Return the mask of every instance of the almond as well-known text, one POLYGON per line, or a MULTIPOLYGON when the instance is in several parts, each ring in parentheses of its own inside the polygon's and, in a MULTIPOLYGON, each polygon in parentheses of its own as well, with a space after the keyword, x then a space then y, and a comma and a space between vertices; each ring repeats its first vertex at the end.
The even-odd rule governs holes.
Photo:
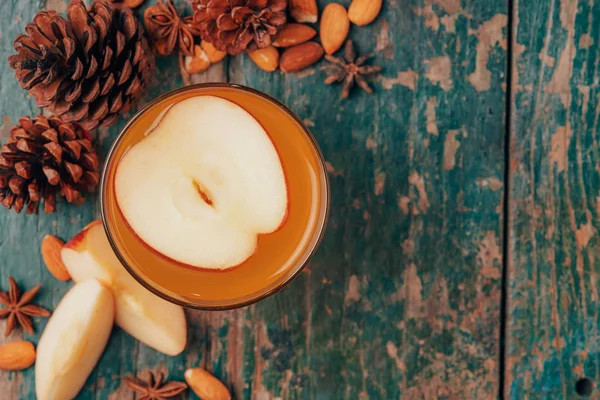
POLYGON ((215 63, 221 61, 227 54, 227 52, 216 49, 213 44, 206 41, 202 41, 201 46, 204 51, 208 57, 211 63, 215 63))
POLYGON ((27 341, 21 341, 23 340, 6 343, 0 346, 0 369, 5 370, 22 370, 28 368, 34 364, 36 357, 35 349, 33 344, 27 341))
POLYGON ((307 25, 295 23, 290 23, 285 25, 284 25, 282 29, 280 30, 272 44, 276 47, 289 47, 300 44, 306 42, 311 39, 316 35, 316 31, 314 29, 307 25))
POLYGON ((279 64, 279 53, 277 49, 272 46, 268 46, 268 47, 250 52, 249 53, 250 58, 254 61, 257 66, 267 72, 272 72, 276 70, 279 64))
POLYGON ((363 26, 368 24, 372 22, 376 19, 380 12, 382 7, 383 0, 353 0, 348 10, 348 16, 351 22, 359 26, 363 26))
POLYGON ((294 72, 299 71, 312 65, 323 57, 324 51, 322 47, 318 43, 312 42, 307 42, 302 44, 286 49, 281 56, 280 61, 280 69, 284 72, 294 72))
POLYGON ((185 380, 194 393, 203 400, 230 400, 231 396, 228 390, 223 383, 207 371, 205 369, 197 367, 198 368, 191 368, 186 371, 184 375, 185 380))
POLYGON ((42 239, 41 252, 43 260, 51 274, 57 279, 61 281, 66 281, 72 278, 71 277, 63 263, 61 256, 61 251, 64 245, 64 242, 55 236, 51 235, 47 235, 42 239))
POLYGON ((289 8, 291 16, 298 22, 303 23, 316 23, 318 20, 318 10, 316 0, 289 0, 289 8))
POLYGON ((185 59, 185 69, 188 74, 192 74, 199 73, 205 71, 209 67, 211 63, 207 55, 200 45, 194 45, 194 57, 186 56, 185 59))
POLYGON ((350 26, 350 21, 346 9, 342 5, 335 3, 330 3, 324 9, 321 17, 320 32, 320 36, 323 48, 327 54, 332 54, 341 48, 347 38, 350 26))

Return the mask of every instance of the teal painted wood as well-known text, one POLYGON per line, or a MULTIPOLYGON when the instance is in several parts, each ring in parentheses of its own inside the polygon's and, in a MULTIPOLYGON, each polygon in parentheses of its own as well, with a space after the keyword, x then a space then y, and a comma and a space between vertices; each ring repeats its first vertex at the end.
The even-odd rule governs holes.
POLYGON ((511 398, 577 398, 576 382, 585 377, 595 382, 596 391, 591 397, 598 398, 600 379, 599 349, 600 267, 597 258, 599 248, 598 232, 600 217, 599 135, 600 93, 599 81, 600 3, 592 0, 515 1, 513 100, 511 148, 509 294, 507 341, 506 392, 511 398))
MULTIPOLYGON (((352 27, 351 35, 360 51, 379 50, 373 61, 385 68, 374 84, 375 96, 355 92, 347 102, 339 98, 340 88, 323 85, 324 73, 318 66, 294 75, 268 74, 258 69, 246 55, 227 60, 192 81, 231 81, 249 85, 273 95, 294 109, 314 132, 328 161, 332 180, 332 213, 327 235, 315 259, 300 277, 281 293, 254 306, 230 312, 189 312, 189 344, 185 354, 177 357, 162 356, 116 329, 102 358, 78 399, 132 399, 132 393, 119 383, 122 377, 146 368, 159 369, 180 380, 186 367, 200 365, 209 368, 230 387, 236 398, 270 399, 387 398, 427 399, 438 398, 496 398, 499 388, 499 351, 502 250, 505 93, 508 1, 412 0, 388 0, 378 21, 365 28, 352 27)), ((70 285, 55 281, 44 268, 38 250, 41 237, 50 232, 67 240, 99 213, 94 195, 82 208, 60 205, 58 214, 29 217, 0 210, 0 283, 5 288, 9 272, 27 286, 43 280, 40 302, 53 309, 70 285)), ((2 60, 10 53, 12 40, 37 10, 47 5, 64 12, 65 1, 2 0, 0 18, 10 18, 10 24, 1 24, 2 60)), ((0 63, 0 115, 5 116, 2 135, 20 115, 36 112, 4 63, 0 63)), ((35 398, 32 369, 19 373, 0 373, 0 392, 10 398, 35 398)), ((162 58, 146 100, 184 84, 178 74, 176 58, 162 58)), ((126 120, 125 116, 115 127, 97 132, 102 155, 126 120)), ((24 337, 36 343, 45 323, 36 323, 36 335, 24 337)), ((9 340, 22 336, 16 331, 9 340)))
POLYGON ((307 120, 332 167, 332 216, 323 245, 308 270, 282 293, 254 307, 246 319, 252 325, 243 338, 262 350, 249 356, 252 368, 244 369, 245 395, 260 398, 410 398, 496 398, 498 389, 498 352, 500 293, 504 114, 506 55, 498 41, 490 40, 489 46, 473 32, 481 28, 480 38, 489 31, 501 40, 507 36, 507 2, 464 2, 448 1, 424 2, 386 2, 382 17, 372 26, 350 32, 360 51, 384 47, 374 60, 386 69, 373 97, 357 92, 347 102, 339 98, 340 87, 323 87, 324 74, 317 68, 298 77, 260 73, 246 57, 231 60, 230 78, 274 94, 307 120))

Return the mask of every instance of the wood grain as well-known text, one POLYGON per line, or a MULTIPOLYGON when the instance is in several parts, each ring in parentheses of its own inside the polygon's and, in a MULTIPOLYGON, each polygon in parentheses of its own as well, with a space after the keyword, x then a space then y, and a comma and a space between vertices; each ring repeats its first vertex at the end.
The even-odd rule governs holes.
POLYGON ((592 397, 597 398, 600 379, 599 362, 599 311, 600 264, 596 261, 599 248, 598 231, 600 224, 599 136, 600 94, 599 83, 600 3, 592 0, 554 0, 550 1, 515 1, 512 115, 510 178, 510 250, 508 276, 509 291, 505 389, 509 398, 577 398, 576 382, 586 377, 595 382, 596 390, 592 397))
MULTIPOLYGON (((236 398, 268 399, 273 398, 401 398, 414 399, 453 398, 496 398, 499 390, 499 350, 503 231, 504 152, 507 57, 508 2, 476 0, 388 0, 376 22, 364 28, 351 27, 351 36, 360 52, 378 49, 373 61, 385 69, 372 83, 375 95, 356 92, 346 102, 340 98, 341 87, 323 85, 325 75, 319 65, 297 74, 267 73, 258 69, 245 54, 211 67, 207 73, 192 77, 193 81, 229 80, 261 89, 291 106, 312 129, 327 159, 332 181, 332 212, 327 234, 316 257, 301 275, 281 293, 254 306, 223 313, 189 312, 190 343, 185 354, 177 357, 162 356, 116 329, 105 353, 79 398, 132 399, 132 393, 120 384, 121 377, 146 368, 161 369, 180 381, 186 367, 200 365, 209 368, 230 387, 236 398)), ((59 214, 28 217, 0 210, 0 283, 5 287, 9 272, 26 285, 42 280, 41 303, 53 309, 70 284, 55 281, 43 266, 38 252, 40 239, 49 232, 67 240, 99 213, 94 195, 82 208, 59 204, 59 214)), ((36 112, 5 63, 0 63, 0 116, 4 116, 3 135, 19 115, 36 112)), ((0 18, 11 16, 0 37, 3 60, 11 51, 12 39, 45 3, 33 0, 3 0, 0 4, 0 18)), ((22 373, 0 373, 0 393, 8 393, 8 398, 34 398, 33 370, 22 373)), ((175 57, 161 59, 147 100, 182 84, 175 57)), ((114 127, 97 132, 103 155, 127 117, 114 127)), ((46 0, 51 7, 65 9, 64 0, 46 0)), ((27 338, 37 342, 44 323, 36 323, 37 334, 27 338)), ((320 10, 328 1, 319 1, 320 10)))

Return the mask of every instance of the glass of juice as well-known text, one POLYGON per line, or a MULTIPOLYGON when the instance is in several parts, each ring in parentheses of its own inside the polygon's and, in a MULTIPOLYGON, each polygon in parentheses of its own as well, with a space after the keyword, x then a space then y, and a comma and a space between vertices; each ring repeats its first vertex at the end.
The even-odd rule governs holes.
POLYGON ((301 272, 315 252, 323 236, 329 212, 329 183, 324 159, 315 139, 297 115, 272 97, 251 88, 227 83, 209 83, 189 86, 169 92, 152 101, 132 118, 116 139, 108 154, 101 182, 101 208, 103 224, 112 247, 127 270, 146 288, 169 301, 188 307, 202 309, 230 309, 252 304, 280 290, 301 272))

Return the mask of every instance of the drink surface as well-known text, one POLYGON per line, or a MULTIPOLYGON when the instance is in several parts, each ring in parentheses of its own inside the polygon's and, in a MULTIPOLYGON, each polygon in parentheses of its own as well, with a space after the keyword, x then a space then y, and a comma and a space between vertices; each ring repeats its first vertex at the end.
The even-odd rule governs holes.
POLYGON ((268 291, 295 272, 303 263, 317 243, 326 217, 327 197, 326 177, 318 151, 300 123, 276 104, 255 93, 231 87, 199 87, 174 94, 152 106, 133 121, 113 151, 106 173, 103 197, 105 217, 110 236, 122 258, 133 272, 153 288, 176 300, 198 304, 218 306, 232 302, 245 302, 268 291), (114 192, 114 178, 118 164, 127 150, 144 138, 165 109, 187 98, 208 95, 224 98, 237 104, 251 114, 263 127, 271 139, 280 158, 286 180, 288 195, 288 208, 285 220, 279 229, 272 233, 259 235, 257 248, 254 254, 240 265, 228 270, 214 271, 195 268, 178 263, 162 255, 144 243, 129 226, 119 209, 114 192))

